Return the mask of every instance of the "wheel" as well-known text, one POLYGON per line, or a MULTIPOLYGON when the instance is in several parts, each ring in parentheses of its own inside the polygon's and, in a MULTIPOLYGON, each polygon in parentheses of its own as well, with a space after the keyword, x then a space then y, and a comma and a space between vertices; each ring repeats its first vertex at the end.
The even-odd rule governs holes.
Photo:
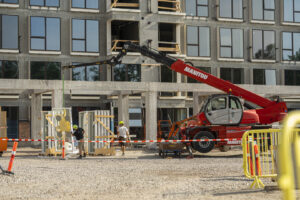
MULTIPOLYGON (((214 148, 215 142, 211 141, 207 142, 193 142, 193 148, 201 153, 207 153, 211 151, 214 148)), ((215 139, 214 135, 210 132, 206 131, 201 131, 195 135, 193 139, 215 139)))

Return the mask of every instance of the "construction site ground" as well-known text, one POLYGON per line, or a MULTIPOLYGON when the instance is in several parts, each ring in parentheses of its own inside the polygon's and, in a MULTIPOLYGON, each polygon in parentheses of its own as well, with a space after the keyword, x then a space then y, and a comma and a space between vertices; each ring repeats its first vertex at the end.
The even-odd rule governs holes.
MULTIPOLYGON (((48 199, 99 199, 103 200, 108 199, 122 199, 126 200, 141 199, 223 199, 227 200, 232 199, 266 199, 282 199, 282 192, 277 190, 271 191, 267 191, 263 189, 250 189, 252 180, 246 178, 243 173, 243 164, 242 151, 240 147, 231 150, 227 152, 222 152, 215 150, 207 154, 195 153, 194 159, 186 159, 187 154, 183 154, 182 158, 168 157, 164 159, 158 156, 158 152, 141 149, 132 149, 127 151, 125 156, 122 156, 118 147, 116 156, 100 156, 88 157, 81 160, 77 159, 75 155, 69 156, 67 160, 62 160, 58 157, 39 156, 40 150, 27 147, 20 147, 17 152, 13 167, 14 176, 0 175, 0 199, 48 199)), ((9 148, 0 159, 0 164, 3 168, 7 168, 10 159, 11 149, 9 148)), ((268 179, 261 179, 266 186, 276 186, 277 184, 268 179)))

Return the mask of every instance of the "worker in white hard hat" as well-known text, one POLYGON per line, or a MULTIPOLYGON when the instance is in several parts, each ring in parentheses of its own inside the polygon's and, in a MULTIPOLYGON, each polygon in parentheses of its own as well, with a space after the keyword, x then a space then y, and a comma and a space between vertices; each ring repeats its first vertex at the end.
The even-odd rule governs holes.
POLYGON ((126 155, 125 154, 125 143, 124 141, 126 141, 130 139, 129 137, 129 133, 127 128, 124 126, 124 122, 122 121, 120 121, 119 124, 119 126, 117 134, 119 141, 123 141, 122 142, 120 142, 122 152, 122 156, 126 155))

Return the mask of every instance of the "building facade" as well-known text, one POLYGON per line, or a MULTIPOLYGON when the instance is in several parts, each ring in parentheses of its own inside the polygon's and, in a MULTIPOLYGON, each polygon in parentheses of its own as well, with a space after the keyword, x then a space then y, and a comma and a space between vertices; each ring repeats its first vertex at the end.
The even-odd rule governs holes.
POLYGON ((157 119, 181 120, 197 112, 200 107, 196 103, 202 101, 198 98, 217 92, 213 88, 197 83, 189 78, 177 73, 158 63, 135 52, 129 52, 121 64, 115 66, 105 65, 96 65, 70 69, 62 68, 67 65, 104 60, 116 55, 126 41, 131 41, 166 53, 190 63, 199 68, 216 76, 268 97, 279 95, 286 101, 290 110, 299 109, 300 83, 300 0, 176 0, 172 1, 148 0, 0 0, 0 104, 8 115, 8 136, 12 138, 38 136, 40 110, 49 110, 53 107, 72 107, 74 123, 78 123, 78 112, 85 110, 100 109, 111 109, 116 116, 115 121, 122 118, 131 127, 131 131, 139 138, 145 137, 145 125, 149 132, 156 132, 157 119), (41 108, 35 109, 36 104, 41 108))

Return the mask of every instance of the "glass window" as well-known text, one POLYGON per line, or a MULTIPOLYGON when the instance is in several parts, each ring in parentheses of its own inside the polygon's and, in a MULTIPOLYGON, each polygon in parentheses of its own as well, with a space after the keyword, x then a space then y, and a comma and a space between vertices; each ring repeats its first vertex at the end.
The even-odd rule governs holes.
POLYGON ((208 0, 186 0, 186 15, 191 16, 208 17, 208 0))
MULTIPOLYGON (((92 65, 90 66, 86 66, 74 68, 72 70, 72 80, 83 81, 96 81, 100 80, 100 76, 99 75, 100 71, 99 69, 99 65, 92 65)), ((72 63, 75 64, 77 63, 72 63)))
POLYGON ((274 21, 275 5, 275 4, 274 0, 252 0, 252 18, 255 20, 259 20, 274 21))
POLYGON ((223 18, 227 18, 242 19, 243 17, 243 5, 242 0, 220 0, 220 17, 223 18))
POLYGON ((287 22, 300 22, 300 1, 298 0, 284 0, 284 9, 283 7, 284 13, 284 21, 287 22))
POLYGON ((243 71, 243 69, 239 68, 222 68, 220 69, 221 79, 229 81, 233 83, 234 84, 243 84, 244 80, 243 71))
POLYGON ((284 32, 283 31, 282 38, 282 44, 283 47, 282 52, 283 60, 296 61, 300 61, 300 33, 284 32))
POLYGON ((96 20, 88 20, 72 19, 72 51, 77 52, 99 52, 99 22, 96 20))
POLYGON ((116 81, 121 81, 136 82, 140 82, 141 80, 141 65, 137 64, 118 64, 113 67, 113 80, 116 81))
POLYGON ((54 7, 59 7, 59 0, 30 0, 30 5, 33 6, 39 6, 54 7))
POLYGON ((241 29, 234 29, 220 28, 220 57, 225 58, 243 58, 243 30, 241 29))
POLYGON ((269 59, 274 60, 275 58, 275 32, 273 31, 253 30, 253 43, 252 47, 253 51, 253 56, 251 56, 255 59, 269 59))
POLYGON ((285 85, 298 85, 299 87, 300 83, 300 70, 285 70, 285 85))
POLYGON ((19 3, 19 0, 0 0, 0 3, 4 3, 17 4, 19 3))
POLYGON ((194 56, 209 57, 210 55, 210 32, 209 27, 201 27, 187 26, 187 55, 190 56, 194 56))
POLYGON ((254 84, 263 85, 276 85, 276 71, 274 70, 257 69, 256 69, 254 69, 253 72, 253 82, 254 84))
POLYGON ((18 77, 18 63, 15 61, 0 61, 0 78, 11 79, 17 79, 18 77))
POLYGON ((59 80, 61 77, 61 66, 59 62, 31 62, 31 79, 51 80, 59 80))
POLYGON ((0 32, 1 36, 0 47, 2 49, 18 49, 19 43, 18 32, 18 16, 4 15, 0 15, 1 27, 0 32))
POLYGON ((32 17, 31 18, 31 50, 38 50, 55 51, 59 51, 60 49, 60 19, 58 18, 33 17, 32 17))
POLYGON ((99 8, 98 4, 98 0, 72 0, 72 7, 75 8, 91 9, 97 9, 99 8))

